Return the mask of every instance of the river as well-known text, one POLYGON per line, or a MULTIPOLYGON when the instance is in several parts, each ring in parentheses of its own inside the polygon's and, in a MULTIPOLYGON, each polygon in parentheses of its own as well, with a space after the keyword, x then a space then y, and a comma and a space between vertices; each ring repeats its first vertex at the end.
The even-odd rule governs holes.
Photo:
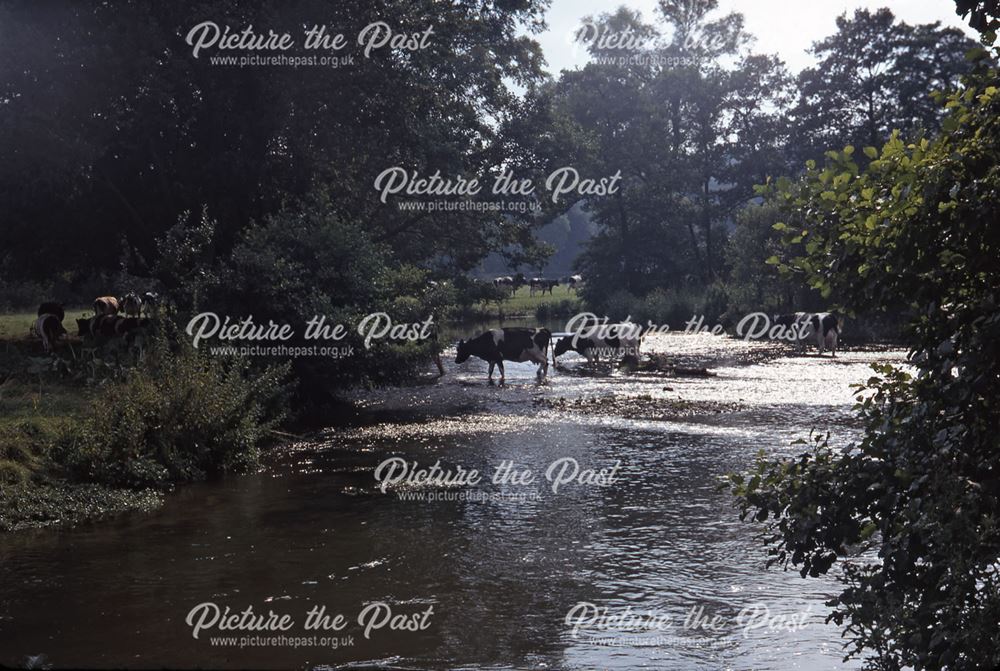
MULTIPOLYGON (((757 452, 795 454, 791 441, 816 429, 831 432, 831 443, 842 445, 857 437, 850 384, 867 379, 871 362, 901 359, 901 352, 843 351, 835 359, 791 352, 774 359, 766 345, 704 335, 667 335, 648 338, 643 348, 710 365, 713 377, 672 377, 588 369, 582 359, 571 354, 538 386, 532 364, 508 364, 506 386, 487 386, 485 364, 475 359, 455 366, 451 348, 442 380, 409 388, 358 392, 356 400, 366 419, 360 426, 326 430, 272 454, 260 473, 182 487, 155 512, 127 514, 91 525, 20 532, 0 537, 0 664, 66 667, 276 668, 701 669, 845 669, 839 630, 824 624, 825 601, 839 590, 835 578, 803 579, 794 571, 768 570, 753 528, 739 522, 729 494, 717 487, 724 474, 748 467, 757 452), (188 614, 201 604, 289 616, 293 624, 279 645, 216 638, 274 634, 267 632, 222 632, 208 625, 194 638, 188 614), (480 484, 450 487, 411 485, 379 490, 373 470, 392 455, 425 467, 476 470, 485 476, 480 484), (612 475, 609 482, 570 482, 555 491, 544 475, 554 461, 612 475), (305 616, 314 607, 345 616, 341 631, 306 631, 305 616), (531 484, 491 481, 497 467, 534 474, 531 484), (679 408, 674 417, 659 416, 662 406, 679 408), (376 628, 377 620, 390 611, 393 619, 376 628)), ((193 623, 210 609, 194 610, 193 623)))

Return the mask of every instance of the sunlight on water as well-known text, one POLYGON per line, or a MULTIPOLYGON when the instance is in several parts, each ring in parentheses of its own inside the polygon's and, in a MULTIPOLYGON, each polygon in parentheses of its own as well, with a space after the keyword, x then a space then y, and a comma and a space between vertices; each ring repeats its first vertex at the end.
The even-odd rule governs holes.
POLYGON ((0 539, 1 623, 6 642, 0 663, 12 664, 41 653, 57 667, 86 659, 89 665, 393 668, 844 669, 838 629, 824 625, 825 601, 838 590, 834 577, 804 580, 794 572, 763 570, 764 552, 717 485, 724 475, 748 466, 758 449, 791 454, 791 441, 814 430, 831 431, 834 444, 857 438, 850 384, 867 379, 873 361, 901 361, 901 352, 844 351, 835 359, 808 354, 777 358, 773 346, 705 336, 670 335, 647 340, 645 347, 694 367, 709 366, 714 376, 689 377, 590 369, 581 357, 567 355, 540 386, 532 364, 508 364, 506 387, 486 385, 486 365, 477 360, 448 367, 443 379, 401 390, 368 390, 356 395, 371 423, 355 428, 333 429, 283 450, 261 474, 182 488, 160 510, 90 527, 22 533, 0 539), (358 639, 349 649, 219 648, 191 638, 183 617, 193 605, 209 599, 238 608, 250 605, 300 612, 318 602, 351 614, 373 600, 412 610, 434 606, 431 628, 358 639), (380 461, 392 455, 427 466, 475 469, 487 476, 476 486, 399 485, 381 492, 373 474, 380 461), (671 622, 653 630, 628 625, 573 629, 566 616, 581 603, 619 614, 655 615, 671 622), (553 462, 571 457, 584 469, 618 469, 616 482, 607 486, 566 485, 555 493, 544 475, 553 462), (491 481, 490 476, 505 461, 539 475, 530 485, 491 481), (765 607, 775 627, 749 626, 746 611, 765 607), (693 613, 719 624, 714 628, 682 626, 693 613))

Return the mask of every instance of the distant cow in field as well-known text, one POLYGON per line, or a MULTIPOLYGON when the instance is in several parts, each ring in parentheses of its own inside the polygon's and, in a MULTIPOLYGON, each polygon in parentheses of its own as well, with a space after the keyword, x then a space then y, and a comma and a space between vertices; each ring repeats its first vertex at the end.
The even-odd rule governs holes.
POLYGON ((113 296, 105 296, 95 299, 93 306, 95 315, 101 316, 106 315, 116 315, 119 311, 119 302, 117 298, 113 296))
POLYGON ((493 285, 499 289, 503 289, 508 293, 512 295, 516 290, 514 280, 514 278, 510 276, 502 276, 492 279, 493 285))
POLYGON ((546 376, 548 367, 548 350, 551 334, 547 329, 515 328, 502 328, 489 330, 468 341, 463 340, 458 343, 455 364, 462 364, 473 355, 488 362, 489 368, 488 380, 492 384, 494 367, 499 367, 502 385, 505 380, 504 361, 525 362, 530 361, 539 364, 537 376, 540 382, 546 376))
POLYGON ((559 281, 536 277, 531 279, 529 283, 529 289, 530 295, 535 296, 536 291, 541 293, 543 295, 547 292, 551 295, 553 292, 554 287, 559 286, 559 281))
POLYGON ((626 358, 632 357, 637 360, 639 356, 642 336, 639 325, 631 323, 616 324, 596 327, 585 335, 571 335, 560 338, 555 344, 553 351, 553 364, 557 365, 556 358, 569 351, 574 351, 586 357, 590 366, 599 361, 602 354, 606 355, 610 358, 620 353, 626 358))
POLYGON ((40 338, 45 352, 51 352, 54 348, 56 341, 67 332, 62 324, 65 314, 64 308, 61 304, 53 302, 43 302, 37 310, 37 318, 32 326, 32 332, 40 338))
POLYGON ((130 292, 121 300, 121 307, 126 317, 134 317, 138 318, 141 314, 142 310, 142 301, 136 293, 130 292))
POLYGON ((798 312, 774 316, 773 320, 774 324, 798 330, 798 343, 803 344, 811 338, 815 338, 819 354, 823 354, 825 347, 831 350, 831 356, 835 357, 839 334, 839 322, 836 316, 829 312, 815 313, 798 312))
POLYGON ((567 281, 568 291, 578 291, 578 285, 582 284, 583 278, 580 274, 569 276, 567 281))

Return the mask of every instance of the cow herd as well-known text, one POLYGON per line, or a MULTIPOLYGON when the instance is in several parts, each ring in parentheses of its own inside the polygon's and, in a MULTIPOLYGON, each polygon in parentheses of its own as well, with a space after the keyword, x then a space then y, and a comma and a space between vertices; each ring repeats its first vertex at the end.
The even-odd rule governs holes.
MULTIPOLYGON (((99 296, 93 303, 94 316, 77 319, 78 336, 106 339, 117 337, 127 337, 149 326, 152 317, 156 315, 159 308, 159 296, 152 292, 147 292, 141 297, 133 291, 122 298, 111 296, 99 296)), ((41 340, 45 352, 51 352, 60 337, 67 334, 63 321, 65 317, 65 310, 62 304, 55 302, 44 302, 37 308, 37 318, 32 325, 32 333, 41 340)))
POLYGON ((574 275, 560 279, 552 279, 540 277, 527 278, 519 274, 514 276, 501 276, 493 278, 492 282, 495 287, 506 290, 512 296, 523 286, 528 285, 530 296, 552 294, 555 287, 566 285, 568 291, 577 291, 583 282, 583 277, 579 275, 574 275))
MULTIPOLYGON (((531 362, 538 365, 537 376, 539 382, 546 377, 552 333, 544 328, 506 327, 488 330, 471 339, 458 341, 455 362, 461 365, 473 355, 489 363, 488 380, 492 384, 494 369, 499 368, 501 385, 505 379, 504 361, 531 362)), ((94 300, 94 316, 77 319, 78 336, 104 339, 127 337, 147 327, 160 306, 158 296, 150 292, 141 297, 133 292, 120 299, 113 296, 103 296, 94 300)), ((638 362, 642 338, 648 332, 637 324, 627 323, 597 326, 587 333, 571 334, 559 338, 552 347, 552 363, 557 366, 557 358, 570 351, 578 352, 593 366, 603 355, 612 360, 618 356, 638 362)), ((829 312, 817 313, 799 312, 774 316, 773 324, 794 331, 795 341, 802 344, 814 339, 821 356, 826 348, 835 357, 840 328, 837 317, 829 312)), ((46 302, 39 305, 32 331, 41 341, 46 352, 51 352, 59 338, 67 333, 62 323, 65 316, 63 305, 53 302, 46 302)), ((443 368, 438 361, 439 370, 443 374, 443 368)))
MULTIPOLYGON (((553 334, 546 328, 505 327, 488 330, 469 340, 460 340, 457 345, 455 363, 460 364, 475 356, 489 363, 488 380, 492 385, 494 369, 499 368, 501 385, 505 379, 504 361, 538 363, 537 378, 540 382, 546 377, 548 370, 549 345, 553 334)), ((621 355, 624 361, 631 360, 638 363, 642 338, 648 331, 636 324, 629 322, 590 329, 588 333, 571 334, 558 338, 552 349, 552 364, 556 366, 558 357, 570 351, 574 351, 584 356, 591 365, 599 361, 602 354, 611 359, 621 355)), ((837 316, 827 312, 815 313, 798 312, 790 314, 774 316, 774 323, 787 329, 794 329, 795 341, 802 345, 814 338, 820 355, 828 348, 835 358, 840 326, 837 316)))

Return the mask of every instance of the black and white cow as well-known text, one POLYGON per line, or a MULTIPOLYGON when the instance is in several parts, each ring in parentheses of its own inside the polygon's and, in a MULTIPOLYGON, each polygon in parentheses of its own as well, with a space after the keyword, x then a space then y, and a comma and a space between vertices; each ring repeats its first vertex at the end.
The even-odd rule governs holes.
POLYGON ((494 286, 507 292, 512 296, 516 291, 515 281, 513 277, 509 276, 500 276, 502 277, 497 277, 492 280, 494 286))
POLYGON ((568 286, 568 290, 577 291, 578 289, 578 285, 583 283, 583 278, 580 274, 569 276, 567 282, 568 286))
POLYGON ((559 281, 536 277, 531 279, 529 283, 529 292, 531 296, 534 296, 536 292, 540 292, 543 296, 547 292, 551 295, 553 292, 554 287, 559 286, 559 281))
POLYGON ((128 317, 139 318, 142 312, 142 300, 135 292, 131 292, 119 301, 122 310, 127 318, 128 317))
POLYGON ((601 354, 607 354, 610 359, 619 353, 625 358, 633 357, 638 361, 642 336, 641 327, 631 323, 621 323, 605 326, 595 327, 592 333, 566 336, 559 339, 553 349, 553 365, 557 365, 556 358, 569 351, 574 351, 586 357, 589 364, 592 365, 600 360, 601 354))
POLYGON ((539 364, 537 376, 540 382, 546 376, 548 367, 548 348, 551 337, 550 331, 543 328, 532 329, 510 327, 489 330, 467 341, 462 340, 458 343, 455 364, 462 364, 472 356, 476 356, 489 363, 488 379, 491 384, 494 367, 499 367, 501 377, 499 382, 503 385, 505 378, 504 361, 525 362, 530 361, 539 364))
POLYGON ((774 324, 797 330, 799 344, 802 345, 810 339, 814 338, 820 355, 824 353, 824 348, 830 349, 831 356, 835 357, 837 344, 839 336, 839 322, 836 316, 828 312, 815 313, 798 312, 790 314, 776 315, 773 319, 774 324))

